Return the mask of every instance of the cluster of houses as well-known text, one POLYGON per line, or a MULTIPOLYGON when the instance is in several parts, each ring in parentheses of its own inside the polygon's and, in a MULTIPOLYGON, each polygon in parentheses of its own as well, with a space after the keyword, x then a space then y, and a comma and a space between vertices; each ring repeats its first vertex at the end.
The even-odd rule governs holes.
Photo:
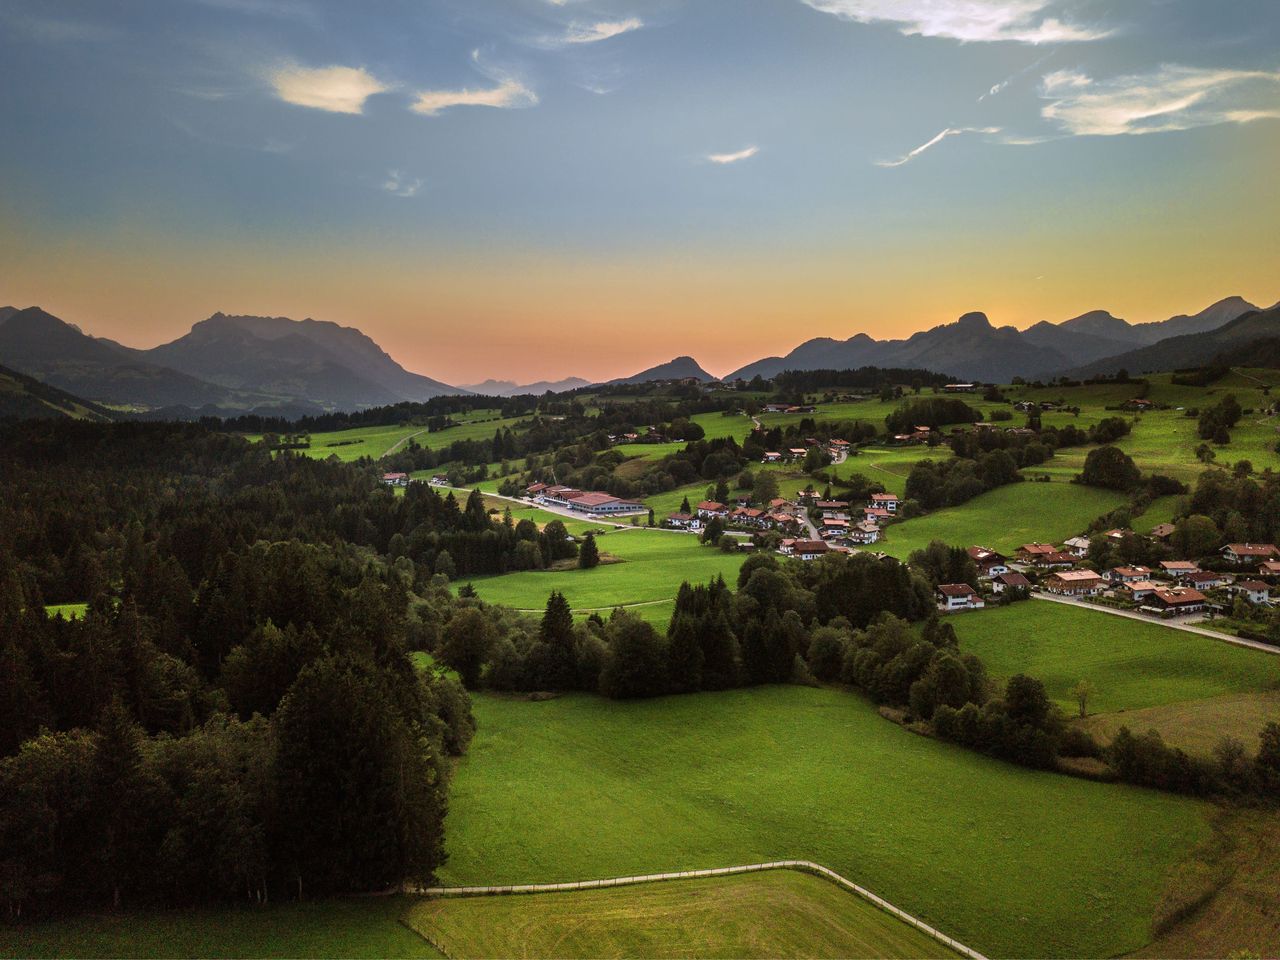
POLYGON ((555 484, 533 483, 526 488, 526 497, 544 505, 563 508, 595 516, 633 515, 647 513, 648 508, 642 503, 621 498, 603 492, 593 491, 583 491, 572 487, 555 484))
MULTIPOLYGON (((1079 566, 1089 547, 1088 539, 1076 536, 1059 546, 1045 543, 1024 543, 1010 558, 986 547, 972 546, 967 551, 977 567, 981 580, 989 584, 992 595, 1012 589, 1030 589, 1034 586, 1027 573, 1035 572, 1037 589, 1056 596, 1076 598, 1107 596, 1142 612, 1164 617, 1198 614, 1213 604, 1207 592, 1220 589, 1258 605, 1270 605, 1272 585, 1261 577, 1280 578, 1280 550, 1273 544, 1230 543, 1220 550, 1223 560, 1234 567, 1254 569, 1240 574, 1201 569, 1197 563, 1186 560, 1162 561, 1154 568, 1138 565, 1124 565, 1100 572, 1079 566)), ((968 584, 942 584, 937 591, 939 610, 954 611, 983 608, 983 595, 968 584)), ((1129 531, 1111 530, 1103 535, 1122 539, 1129 531)))
POLYGON ((767 464, 774 463, 793 463, 804 460, 810 448, 823 448, 834 460, 841 460, 848 454, 851 446, 850 442, 842 439, 832 439, 824 442, 814 438, 806 438, 804 447, 793 447, 783 451, 766 451, 760 462, 767 464))

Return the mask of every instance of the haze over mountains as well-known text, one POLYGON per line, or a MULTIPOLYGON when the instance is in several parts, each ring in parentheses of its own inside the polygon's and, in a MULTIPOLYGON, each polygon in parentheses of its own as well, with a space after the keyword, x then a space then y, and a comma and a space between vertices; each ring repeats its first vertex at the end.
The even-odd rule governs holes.
MULTIPOLYGON (((0 365, 93 403, 161 411, 180 416, 258 411, 288 416, 424 400, 443 395, 473 393, 502 397, 579 389, 595 382, 578 377, 524 384, 493 379, 461 388, 406 370, 361 330, 325 321, 215 314, 173 341, 144 351, 91 335, 39 308, 1 307, 0 312, 0 365)), ((785 370, 842 369, 869 366, 928 369, 971 380, 1007 382, 1016 376, 1041 377, 1182 368, 1206 363, 1217 353, 1256 338, 1280 336, 1276 308, 1263 311, 1239 297, 1228 297, 1196 313, 1151 323, 1132 324, 1099 309, 1059 323, 1040 322, 1025 330, 993 326, 984 314, 975 312, 900 340, 877 340, 861 332, 846 340, 819 338, 804 342, 785 356, 764 358, 733 371, 724 379, 772 377, 785 370)), ((635 384, 655 380, 716 380, 691 357, 681 356, 609 384, 635 384)))

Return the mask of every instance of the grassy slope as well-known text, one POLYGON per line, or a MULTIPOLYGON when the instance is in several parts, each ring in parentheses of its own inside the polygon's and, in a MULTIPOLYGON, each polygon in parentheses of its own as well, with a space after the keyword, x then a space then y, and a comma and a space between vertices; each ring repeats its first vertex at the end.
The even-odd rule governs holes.
POLYGON ((957 546, 981 545, 1008 552, 1027 542, 1052 540, 1058 542, 1083 531, 1091 521, 1122 504, 1125 498, 1115 493, 1074 484, 1025 482, 997 488, 956 507, 942 509, 927 515, 889 526, 886 530, 886 539, 872 548, 904 559, 913 551, 936 539, 957 546))
POLYGON ((525 957, 745 957, 859 957, 908 958, 952 955, 944 947, 908 925, 825 880, 810 875, 782 870, 724 878, 675 881, 593 891, 424 901, 409 911, 405 922, 441 946, 450 956, 476 958, 525 957))
POLYGON ((577 695, 537 704, 482 696, 475 701, 480 730, 455 779, 447 828, 449 859, 442 878, 453 884, 567 880, 798 857, 822 862, 980 950, 999 955, 1111 955, 1144 945, 1164 875, 1206 832, 1203 806, 1187 799, 1024 770, 914 735, 884 720, 864 700, 840 692, 797 687, 774 687, 627 703, 577 695))
POLYGON ((320 958, 329 957, 436 958, 442 955, 399 921, 411 901, 403 896, 279 904, 260 909, 235 907, 83 916, 29 927, 0 926, 0 956, 45 957, 135 957, 320 958))
POLYGON ((1212 756, 1214 749, 1224 737, 1233 737, 1239 740, 1250 754, 1256 753, 1259 743, 1259 734, 1266 723, 1280 718, 1280 690, 1272 690, 1226 694, 1205 699, 1160 705, 1132 711, 1092 715, 1080 722, 1102 742, 1108 742, 1124 725, 1137 734, 1157 729, 1165 741, 1194 755, 1212 756))
POLYGON ((658 530, 613 531, 597 539, 601 550, 624 560, 620 563, 602 565, 592 570, 528 571, 489 577, 478 577, 470 580, 483 600, 523 609, 542 609, 552 590, 562 591, 574 609, 588 609, 674 598, 681 581, 704 582, 721 573, 732 583, 745 555, 724 553, 715 548, 702 546, 693 535, 658 530))
POLYGON ((83 602, 76 603, 54 604, 44 606, 48 616, 53 617, 60 614, 66 619, 74 619, 85 615, 88 608, 88 604, 83 602))
POLYGON ((1049 694, 1073 714, 1077 711, 1070 691, 1081 678, 1089 680, 1095 689, 1089 705, 1092 713, 1112 713, 1229 694, 1280 688, 1280 657, 1235 646, 1154 623, 1146 623, 1056 603, 1036 600, 951 618, 964 650, 977 654, 996 678, 1023 672, 1043 680, 1049 694))

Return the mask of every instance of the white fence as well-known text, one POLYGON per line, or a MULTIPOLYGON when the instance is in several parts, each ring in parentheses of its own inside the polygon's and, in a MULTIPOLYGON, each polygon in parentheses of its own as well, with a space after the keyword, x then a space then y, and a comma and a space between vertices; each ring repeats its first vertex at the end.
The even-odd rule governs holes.
POLYGON ((924 933, 943 945, 972 960, 987 960, 983 955, 902 910, 891 903, 824 866, 807 860, 783 860, 754 864, 717 868, 558 883, 509 885, 413 888, 410 892, 439 897, 458 897, 561 892, 596 889, 664 881, 734 875, 769 870, 788 869, 806 872, 822 877, 851 892, 924 933))

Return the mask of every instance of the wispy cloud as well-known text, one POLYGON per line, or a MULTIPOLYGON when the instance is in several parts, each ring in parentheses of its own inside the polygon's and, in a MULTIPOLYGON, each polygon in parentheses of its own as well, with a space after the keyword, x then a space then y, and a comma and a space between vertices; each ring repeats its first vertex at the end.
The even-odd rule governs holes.
POLYGON ((948 38, 963 41, 1012 41, 1033 44, 1090 41, 1109 35, 1109 30, 1073 24, 1047 14, 1052 0, 800 0, 814 9, 848 20, 863 23, 883 22, 897 24, 902 34, 948 38))
POLYGON ((996 96, 1018 79, 1028 73, 1038 68, 1053 55, 1052 50, 1021 69, 1016 71, 990 87, 987 91, 977 98, 980 102, 996 96))
POLYGON ((462 106, 479 106, 506 109, 534 106, 540 101, 537 94, 518 79, 481 66, 480 51, 472 51, 471 58, 474 64, 490 76, 496 85, 485 88, 470 88, 420 91, 409 109, 426 116, 434 116, 448 108, 462 106))
POLYGON ((398 197, 408 198, 416 196, 424 184, 424 180, 417 178, 408 178, 399 170, 389 170, 386 179, 382 182, 381 187, 386 192, 398 197))
POLYGON ((584 44, 598 42, 616 37, 620 35, 642 29, 644 25, 642 20, 636 17, 630 17, 625 19, 612 21, 600 21, 592 23, 575 23, 570 25, 563 39, 564 44, 584 44))
POLYGON ((997 134, 1001 132, 1001 127, 947 127, 929 140, 897 159, 875 161, 877 166, 889 168, 902 166, 929 150, 949 137, 966 134, 997 134))
POLYGON ((1096 80, 1079 71, 1059 70, 1044 76, 1040 94, 1049 102, 1041 109, 1042 116, 1073 136, 1135 135, 1184 130, 1226 123, 1244 124, 1262 119, 1280 119, 1280 72, 1252 70, 1221 69, 1166 65, 1153 72, 1096 80))
POLYGON ((759 147, 754 145, 736 152, 728 153, 708 154, 705 159, 715 164, 725 165, 737 163, 751 158, 755 156, 759 153, 759 147))
POLYGON ((270 75, 269 79, 278 97, 287 103, 332 112, 351 114, 362 114, 366 100, 371 96, 388 91, 391 87, 376 78, 363 68, 336 66, 308 68, 292 64, 277 68, 270 75))

